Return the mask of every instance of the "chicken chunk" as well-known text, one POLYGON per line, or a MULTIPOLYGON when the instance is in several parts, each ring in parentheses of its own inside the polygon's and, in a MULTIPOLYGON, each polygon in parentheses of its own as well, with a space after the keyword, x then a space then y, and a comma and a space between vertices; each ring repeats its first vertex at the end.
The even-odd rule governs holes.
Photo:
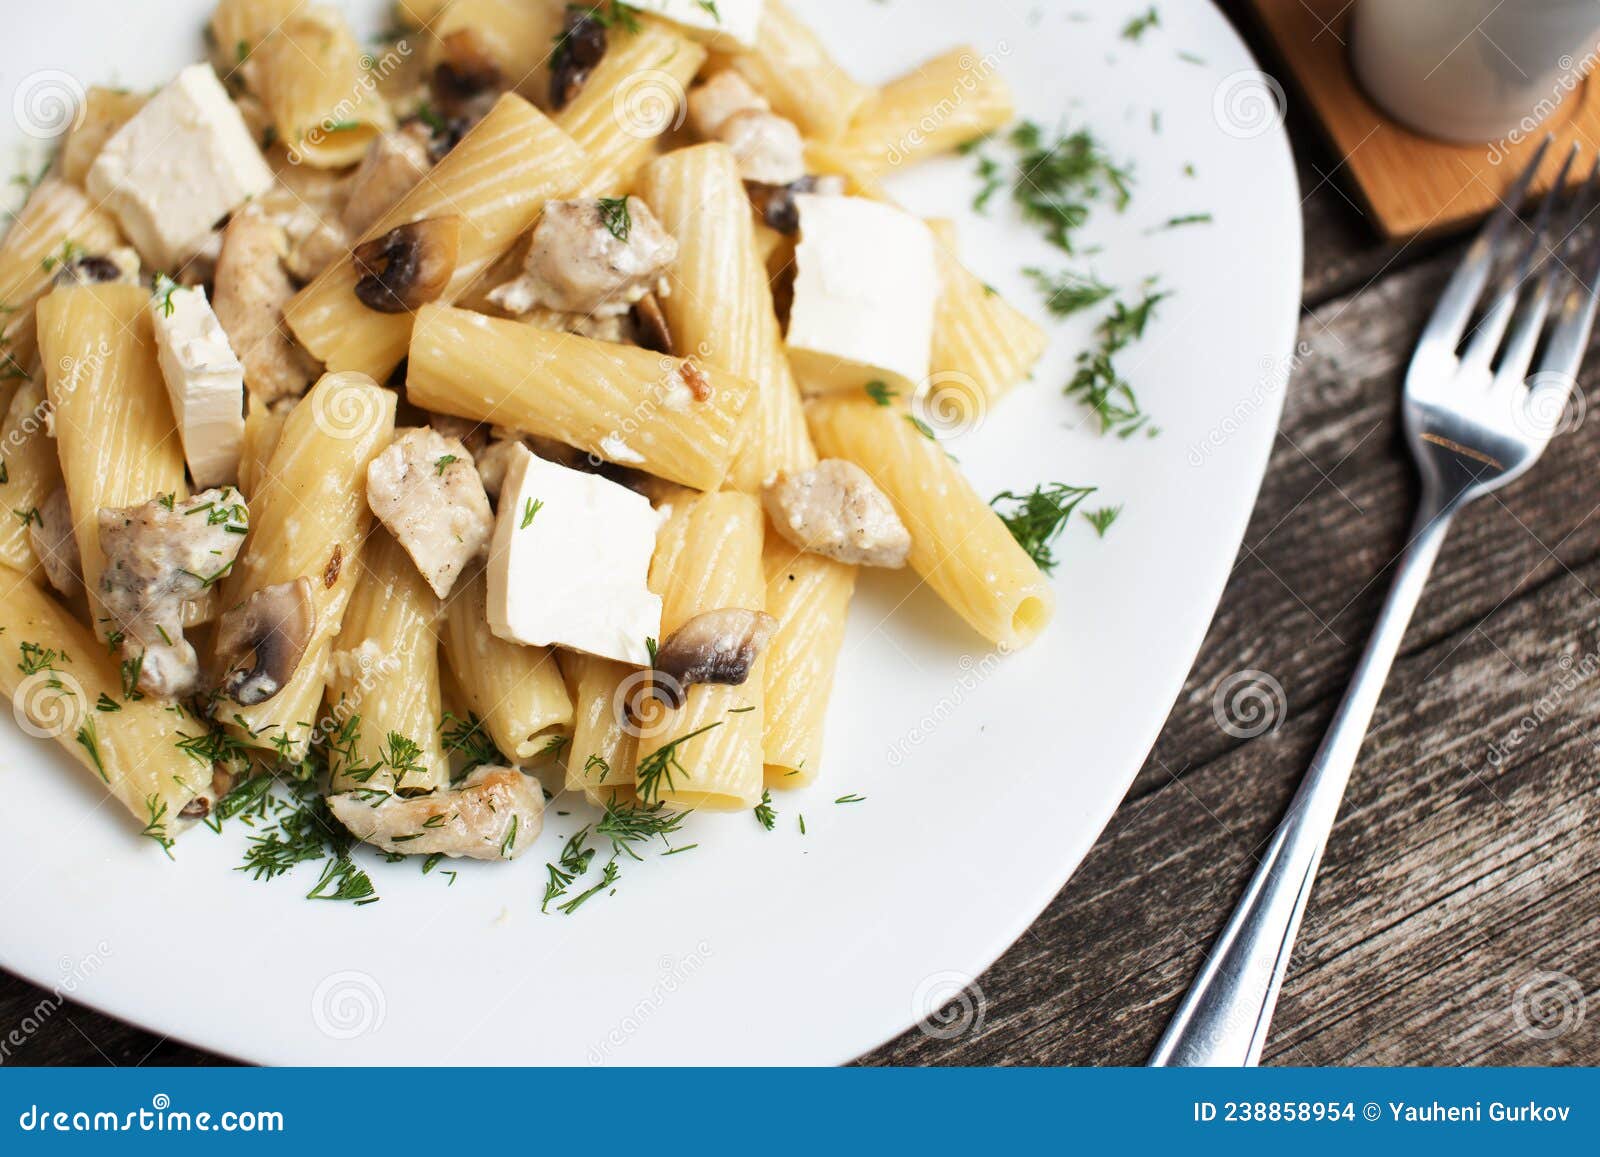
POLYGON ((763 497, 766 510, 782 536, 801 549, 854 565, 894 568, 906 566, 912 538, 887 497, 862 468, 841 459, 824 459, 811 469, 779 476, 765 488, 763 497))
POLYGON ((676 259, 679 246, 641 199, 631 197, 621 200, 550 201, 532 235, 522 274, 491 291, 489 300, 512 315, 520 315, 540 306, 561 312, 600 315, 624 314, 645 295, 663 288, 663 275, 676 259))
POLYGON ((358 790, 328 795, 327 802, 335 817, 359 840, 389 853, 459 857, 488 860, 514 859, 533 844, 543 825, 544 799, 538 782, 509 767, 485 766, 474 770, 459 786, 431 794, 407 798, 358 790))
POLYGON ((488 498, 472 456, 459 439, 446 437, 429 427, 406 430, 368 466, 367 497, 370 508, 412 558, 421 574, 440 598, 447 597, 465 566, 485 550, 494 528, 488 498))
POLYGON ((212 306, 243 366, 248 391, 265 402, 302 395, 312 380, 317 363, 291 340, 283 320, 283 308, 296 291, 283 262, 288 246, 283 230, 255 207, 248 207, 233 217, 225 232, 216 272, 212 306))
POLYGON ((689 118, 697 134, 705 139, 721 141, 729 146, 736 158, 742 178, 764 185, 785 186, 806 176, 803 138, 796 124, 772 112, 766 100, 739 73, 730 69, 720 72, 690 92, 688 99, 689 118))
POLYGON ((430 135, 425 125, 418 123, 397 131, 386 133, 377 139, 350 180, 349 193, 340 222, 349 239, 359 239, 391 208, 420 181, 433 165, 428 151, 430 135))
POLYGON ((726 69, 715 74, 689 92, 687 102, 689 120, 696 134, 705 139, 718 139, 721 128, 734 115, 750 111, 769 112, 770 105, 742 74, 732 69, 726 69))
POLYGON ((28 526, 31 545, 51 585, 65 597, 72 598, 82 589, 81 560, 75 536, 69 498, 65 487, 57 487, 36 511, 37 516, 28 526))
POLYGON ((208 490, 182 501, 169 494, 138 506, 101 509, 98 513, 99 542, 106 564, 100 582, 100 595, 125 659, 139 664, 138 689, 155 696, 172 699, 192 692, 198 686, 199 666, 195 651, 183 636, 186 612, 209 593, 213 585, 231 569, 248 529, 248 512, 241 494, 230 487, 208 490))
POLYGON ((740 175, 744 180, 770 185, 787 185, 807 176, 803 139, 797 126, 791 121, 772 113, 752 110, 735 114, 722 125, 717 137, 729 146, 737 161, 740 175))

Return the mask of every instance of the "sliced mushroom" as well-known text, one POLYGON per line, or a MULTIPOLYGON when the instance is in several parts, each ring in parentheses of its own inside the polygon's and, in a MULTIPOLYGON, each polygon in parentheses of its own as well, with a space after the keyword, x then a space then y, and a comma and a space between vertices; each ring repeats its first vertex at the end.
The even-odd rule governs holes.
POLYGON ((674 343, 670 327, 658 297, 654 292, 647 294, 634 304, 633 311, 637 344, 642 348, 675 357, 674 343))
POLYGON ((369 308, 382 313, 407 313, 440 297, 454 272, 459 252, 461 218, 455 215, 408 223, 357 247, 352 254, 360 277, 354 291, 358 299, 369 308))
POLYGON ((61 263, 51 283, 55 285, 85 285, 107 283, 139 284, 140 260, 135 250, 120 246, 106 254, 83 254, 61 263))
POLYGON ((476 28, 462 27, 442 37, 440 59, 434 70, 432 84, 435 97, 447 111, 456 111, 483 97, 496 93, 504 87, 502 67, 491 51, 483 35, 476 28))
POLYGON ((82 588, 81 558, 75 535, 69 496, 64 486, 58 486, 37 509, 37 517, 31 520, 28 529, 31 545, 52 587, 68 598, 74 598, 82 588))
POLYGON ((606 54, 608 43, 606 28, 594 9, 579 5, 569 5, 566 10, 562 29, 551 59, 551 80, 550 99, 553 110, 559 111, 567 107, 579 94, 595 68, 606 54))
POLYGON ((683 706, 683 695, 689 686, 706 683, 740 685, 744 683, 778 625, 774 617, 763 612, 739 608, 730 608, 703 613, 692 618, 667 637, 656 653, 654 670, 667 678, 655 681, 654 690, 658 697, 675 709, 683 706))
POLYGON ((751 180, 745 180, 745 187, 755 209, 766 225, 783 234, 793 236, 799 232, 798 208, 794 199, 797 194, 812 193, 831 196, 842 195, 845 190, 844 181, 834 176, 806 175, 788 184, 773 185, 751 180))
POLYGON ((230 487, 210 490, 181 501, 170 493, 136 506, 100 509, 97 513, 98 545, 105 561, 97 591, 109 632, 125 660, 137 671, 137 687, 146 694, 169 699, 187 695, 195 688, 199 675, 198 657, 184 635, 185 624, 198 622, 217 582, 230 571, 248 530, 248 511, 239 494, 230 487))
POLYGON ((409 798, 362 790, 332 794, 326 800, 334 815, 357 839, 392 854, 461 857, 485 860, 515 859, 533 845, 542 828, 545 798, 537 780, 505 766, 485 766, 475 769, 460 784, 449 789, 409 798))
POLYGON ((862 468, 842 459, 825 459, 812 469, 780 475, 763 490, 764 505, 777 530, 796 547, 850 564, 890 568, 904 567, 910 554, 911 536, 889 499, 862 468))
POLYGON ((315 630, 316 614, 310 581, 303 576, 291 582, 266 587, 252 594, 244 603, 224 613, 218 625, 216 641, 217 657, 225 672, 220 683, 220 692, 241 706, 253 706, 275 697, 294 674, 315 630))

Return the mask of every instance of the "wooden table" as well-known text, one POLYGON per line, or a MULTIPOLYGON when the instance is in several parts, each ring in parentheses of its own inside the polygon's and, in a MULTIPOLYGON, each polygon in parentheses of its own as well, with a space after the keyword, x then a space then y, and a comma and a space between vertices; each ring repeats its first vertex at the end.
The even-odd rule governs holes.
MULTIPOLYGON (((1393 673, 1322 868, 1264 1059, 1278 1064, 1600 1064, 1600 687, 1600 419, 1556 441, 1533 476, 1459 518, 1393 673), (1559 1004, 1575 991, 1589 994, 1586 1020, 1575 1003, 1559 1004)), ((955 1034, 913 1031, 864 1058, 870 1064, 1141 1064, 1232 907, 1331 716, 1381 601, 1390 565, 1404 542, 1417 488, 1398 430, 1398 388, 1414 339, 1461 249, 1459 240, 1382 246, 1337 178, 1338 161, 1296 111, 1291 89, 1291 128, 1305 201, 1306 268, 1301 338, 1313 351, 1295 375, 1263 492, 1208 639, 1154 751, 1093 852, 1031 930, 976 983, 980 994, 955 1034), (1221 681, 1244 668, 1267 672, 1283 686, 1288 709, 1278 730, 1247 742, 1229 737, 1213 719, 1212 696, 1221 681)), ((0 975, 0 1033, 31 1015, 41 1026, 7 1063, 205 1064, 216 1060, 0 975)), ((1278 66, 1246 19, 1226 5, 1271 72, 1278 66)), ((1600 382, 1600 356, 1590 356, 1584 380, 1600 382)))

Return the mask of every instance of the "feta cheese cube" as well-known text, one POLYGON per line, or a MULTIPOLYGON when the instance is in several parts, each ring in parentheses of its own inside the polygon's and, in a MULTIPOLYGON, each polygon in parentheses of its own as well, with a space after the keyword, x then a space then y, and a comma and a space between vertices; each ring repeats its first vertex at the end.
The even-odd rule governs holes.
POLYGON ((728 38, 745 47, 754 46, 764 7, 764 0, 632 0, 633 6, 658 15, 693 32, 728 38))
POLYGON ((891 206, 863 198, 806 194, 795 196, 801 236, 796 253, 797 268, 787 343, 796 372, 806 390, 814 392, 862 388, 869 380, 882 379, 908 397, 928 376, 934 317, 939 285, 932 234, 923 221, 891 206))
POLYGON ((90 195, 107 206, 149 266, 172 271, 194 254, 220 219, 273 186, 274 178, 240 113, 208 64, 197 64, 184 69, 109 139, 88 172, 86 183, 90 195))
POLYGON ((646 638, 659 638, 663 601, 646 586, 660 519, 646 498, 610 480, 540 459, 519 444, 514 448, 501 491, 487 574, 487 616, 492 633, 501 638, 528 645, 553 645, 641 666, 650 662, 646 638))
POLYGON ((197 489, 236 483, 244 430, 244 390, 243 367, 201 288, 172 287, 158 291, 150 305, 159 361, 191 476, 197 489))

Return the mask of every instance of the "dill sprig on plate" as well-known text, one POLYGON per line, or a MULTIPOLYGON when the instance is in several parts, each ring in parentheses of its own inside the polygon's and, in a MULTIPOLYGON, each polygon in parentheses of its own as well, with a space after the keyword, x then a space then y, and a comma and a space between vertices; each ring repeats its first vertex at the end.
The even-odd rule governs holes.
POLYGON ((1078 487, 1057 483, 1042 485, 1027 494, 1018 494, 1008 491, 998 494, 990 504, 998 509, 1000 502, 1012 503, 1010 512, 998 511, 1002 520, 1016 541, 1043 572, 1050 573, 1058 563, 1051 546, 1062 532, 1073 512, 1082 501, 1096 491, 1095 487, 1078 487))
MULTIPOLYGON (((1138 301, 1131 305, 1121 299, 1115 302, 1111 311, 1096 327, 1097 346, 1080 352, 1074 376, 1063 389, 1066 394, 1079 399, 1099 419, 1099 433, 1113 432, 1125 439, 1149 425, 1149 416, 1143 409, 1133 388, 1117 370, 1114 357, 1134 341, 1142 337, 1158 303, 1168 297, 1168 293, 1154 290, 1147 285, 1138 301)), ((1155 434, 1152 426, 1147 432, 1155 434)))
POLYGON ((1094 204, 1107 203, 1120 212, 1131 200, 1132 170, 1115 162, 1087 128, 1051 135, 1035 121, 1024 121, 993 141, 1008 147, 1013 155, 1003 162, 984 150, 982 141, 969 145, 966 151, 976 153, 979 179, 984 183, 973 205, 980 213, 988 207, 995 195, 1009 184, 1012 198, 1025 219, 1041 228, 1047 240, 1066 253, 1075 253, 1073 234, 1087 222, 1094 204))

